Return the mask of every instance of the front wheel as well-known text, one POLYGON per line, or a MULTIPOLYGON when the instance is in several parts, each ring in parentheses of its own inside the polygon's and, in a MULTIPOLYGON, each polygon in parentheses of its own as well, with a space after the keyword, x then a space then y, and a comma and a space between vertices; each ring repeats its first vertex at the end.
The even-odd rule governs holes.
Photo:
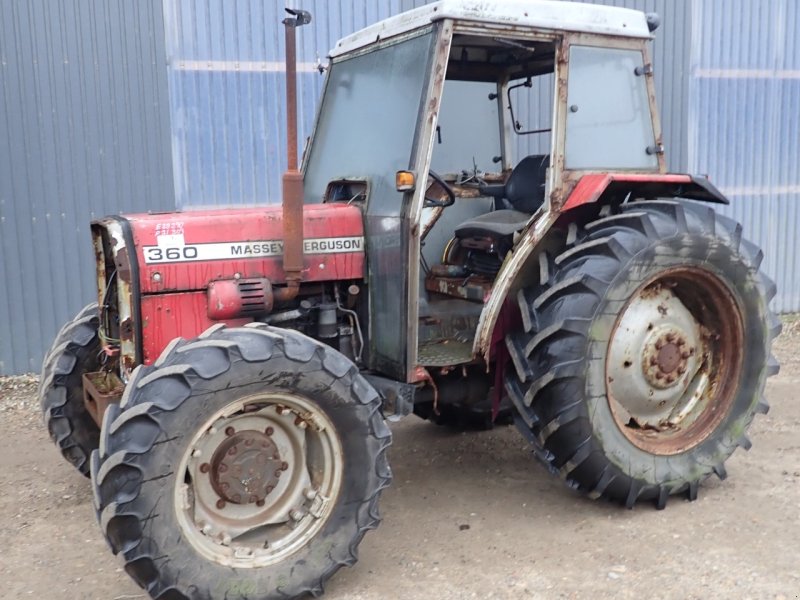
POLYGON ((38 391, 38 395, 45 423, 51 438, 67 461, 85 476, 89 476, 89 458, 93 450, 98 447, 100 430, 84 404, 82 374, 100 370, 101 343, 98 334, 99 321, 97 304, 93 303, 83 308, 80 313, 60 330, 44 360, 38 391))
POLYGON ((110 407, 104 420, 100 450, 92 456, 92 477, 99 520, 113 551, 124 555, 126 571, 155 598, 281 599, 321 593, 324 582, 341 566, 355 563, 357 547, 366 530, 378 526, 377 501, 390 478, 386 454, 391 435, 381 416, 379 397, 350 361, 334 350, 296 332, 256 325, 237 329, 213 328, 194 341, 172 343, 153 366, 136 369, 120 407, 110 407))
POLYGON ((741 226, 702 205, 675 200, 625 204, 618 213, 599 219, 578 232, 574 243, 555 259, 548 282, 536 289, 524 290, 519 295, 525 331, 506 337, 515 368, 508 373, 505 386, 517 409, 521 426, 534 442, 538 456, 570 485, 593 496, 618 500, 631 507, 639 500, 652 500, 663 509, 670 494, 683 493, 694 500, 699 483, 712 473, 725 478, 725 462, 738 446, 750 447, 746 432, 755 414, 769 409, 762 395, 766 377, 778 371, 770 350, 772 340, 780 331, 780 322, 768 308, 776 287, 759 270, 762 252, 741 238, 741 226))

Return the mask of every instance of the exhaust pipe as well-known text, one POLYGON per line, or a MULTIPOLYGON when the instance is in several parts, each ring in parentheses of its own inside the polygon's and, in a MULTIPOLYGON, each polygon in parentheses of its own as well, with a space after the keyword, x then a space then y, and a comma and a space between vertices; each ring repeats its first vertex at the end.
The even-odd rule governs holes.
POLYGON ((286 8, 286 12, 290 15, 282 21, 285 27, 286 95, 288 168, 282 177, 283 237, 283 264, 286 280, 286 288, 275 290, 275 301, 286 302, 297 296, 302 275, 303 265, 303 205, 304 191, 302 175, 298 168, 297 127, 296 44, 296 28, 311 22, 311 15, 308 11, 286 8))

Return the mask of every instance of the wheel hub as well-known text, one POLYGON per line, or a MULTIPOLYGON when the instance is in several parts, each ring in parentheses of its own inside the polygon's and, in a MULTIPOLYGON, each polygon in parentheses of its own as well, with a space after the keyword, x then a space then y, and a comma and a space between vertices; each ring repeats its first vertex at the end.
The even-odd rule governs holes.
POLYGON ((266 498, 276 487, 281 474, 288 469, 288 463, 283 463, 277 446, 271 437, 271 428, 266 429, 270 434, 254 430, 235 432, 232 427, 228 427, 228 436, 217 448, 210 462, 210 475, 212 487, 223 500, 236 504, 263 504, 266 498))
POLYGON ((686 373, 689 359, 695 353, 689 346, 687 340, 690 336, 681 328, 674 326, 660 326, 651 332, 645 341, 642 356, 642 367, 645 378, 649 384, 659 389, 665 389, 676 384, 679 378, 686 373))
POLYGON ((675 427, 684 416, 687 397, 692 396, 692 382, 701 365, 697 348, 702 348, 703 338, 700 324, 667 284, 657 283, 643 289, 638 296, 631 300, 621 315, 609 346, 607 366, 607 380, 610 394, 627 416, 627 420, 633 420, 639 427, 660 430, 675 427))
POLYGON ((181 462, 184 483, 176 489, 176 504, 185 537, 205 556, 224 565, 248 568, 272 564, 302 546, 322 525, 335 501, 342 478, 343 468, 341 446, 332 424, 325 413, 303 397, 292 394, 271 392, 246 397, 231 403, 216 413, 196 433, 181 462))

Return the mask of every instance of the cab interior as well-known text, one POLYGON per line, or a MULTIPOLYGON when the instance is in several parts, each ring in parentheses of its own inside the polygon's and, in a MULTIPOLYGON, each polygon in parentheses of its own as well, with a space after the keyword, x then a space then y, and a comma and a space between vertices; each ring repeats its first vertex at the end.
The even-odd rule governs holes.
POLYGON ((550 151, 554 95, 555 41, 457 35, 453 38, 437 127, 420 228, 421 249, 418 364, 430 367, 446 367, 471 361, 472 345, 480 314, 504 259, 534 215, 545 205, 550 151))

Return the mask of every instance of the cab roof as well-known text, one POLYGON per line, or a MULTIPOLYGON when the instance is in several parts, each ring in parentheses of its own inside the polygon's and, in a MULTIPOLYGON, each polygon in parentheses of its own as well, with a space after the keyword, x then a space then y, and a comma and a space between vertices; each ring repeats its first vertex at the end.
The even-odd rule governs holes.
POLYGON ((636 10, 609 6, 552 0, 441 0, 397 15, 376 23, 339 40, 329 56, 334 57, 368 45, 374 42, 401 34, 424 26, 436 21, 446 19, 552 30, 601 34, 637 38, 650 38, 651 34, 644 13, 636 10))

